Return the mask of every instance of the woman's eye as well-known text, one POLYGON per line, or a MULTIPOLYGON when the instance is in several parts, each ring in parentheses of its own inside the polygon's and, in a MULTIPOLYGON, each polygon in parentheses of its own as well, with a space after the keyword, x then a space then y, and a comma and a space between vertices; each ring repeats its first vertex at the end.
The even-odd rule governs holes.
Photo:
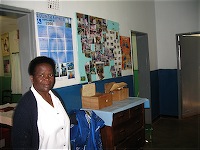
POLYGON ((43 77, 44 77, 44 74, 41 74, 38 76, 43 77))
POLYGON ((49 77, 53 77, 55 75, 53 74, 49 74, 49 77))

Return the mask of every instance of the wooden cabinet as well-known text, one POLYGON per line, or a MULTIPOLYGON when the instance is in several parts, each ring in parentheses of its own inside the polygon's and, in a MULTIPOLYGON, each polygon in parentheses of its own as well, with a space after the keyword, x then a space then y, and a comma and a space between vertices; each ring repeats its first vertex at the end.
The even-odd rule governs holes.
POLYGON ((114 149, 118 150, 118 149, 122 150, 123 149, 138 149, 144 145, 145 141, 145 137, 144 118, 144 103, 139 105, 113 114, 113 119, 112 126, 106 126, 101 129, 101 133, 103 146, 104 150, 109 149, 109 150, 114 149))

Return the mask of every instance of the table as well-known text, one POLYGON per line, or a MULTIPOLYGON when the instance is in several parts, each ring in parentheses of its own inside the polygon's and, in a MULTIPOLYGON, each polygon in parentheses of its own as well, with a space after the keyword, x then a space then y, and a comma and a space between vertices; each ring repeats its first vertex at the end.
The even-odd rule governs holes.
MULTIPOLYGON (((11 110, 4 112, 0 112, 0 122, 1 124, 5 124, 11 126, 12 126, 12 119, 14 111, 15 110, 11 110)), ((12 104, 8 103, 7 104, 1 105, 0 104, 0 109, 8 107, 16 107, 17 105, 17 103, 10 103, 12 104)))
POLYGON ((143 103, 144 103, 144 108, 146 109, 150 108, 149 100, 146 98, 134 97, 130 97, 124 100, 118 101, 113 101, 113 104, 111 106, 103 108, 103 109, 96 110, 92 110, 103 120, 104 120, 106 126, 112 126, 113 116, 113 114, 117 113, 124 110, 137 106, 143 103))
POLYGON ((119 101, 113 101, 113 105, 104 108, 99 110, 93 110, 98 116, 104 120, 106 126, 104 126, 101 130, 101 134, 103 146, 104 149, 115 150, 124 149, 122 150, 129 149, 140 149, 145 143, 145 135, 144 116, 145 118, 144 109, 150 108, 149 100, 145 98, 135 97, 130 97, 126 99, 119 101))

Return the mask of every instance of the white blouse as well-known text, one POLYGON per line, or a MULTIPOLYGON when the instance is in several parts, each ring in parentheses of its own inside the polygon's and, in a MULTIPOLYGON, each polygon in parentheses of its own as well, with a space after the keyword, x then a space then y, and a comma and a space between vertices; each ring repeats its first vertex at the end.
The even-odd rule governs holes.
POLYGON ((37 123, 39 132, 39 149, 66 149, 70 150, 70 121, 68 116, 59 99, 54 95, 52 91, 48 91, 51 96, 53 103, 54 107, 52 107, 49 103, 45 101, 39 93, 35 90, 33 86, 32 85, 31 89, 34 94, 36 98, 38 109, 38 119, 37 123))

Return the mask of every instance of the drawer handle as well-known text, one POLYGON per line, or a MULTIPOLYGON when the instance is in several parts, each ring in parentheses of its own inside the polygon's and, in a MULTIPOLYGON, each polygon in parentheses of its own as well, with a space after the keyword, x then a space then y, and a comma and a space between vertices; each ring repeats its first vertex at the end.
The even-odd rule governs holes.
POLYGON ((120 114, 122 115, 119 115, 119 117, 124 117, 124 114, 120 114))
POLYGON ((136 107, 135 110, 138 110, 139 108, 140 107, 136 107))
POLYGON ((136 124, 140 123, 140 120, 138 120, 134 123, 136 124))
POLYGON ((141 137, 136 140, 139 141, 142 139, 142 138, 141 137))
POLYGON ((108 102, 108 99, 106 99, 105 102, 108 102))
POLYGON ((122 133, 126 131, 123 129, 124 130, 120 130, 120 133, 122 133))

